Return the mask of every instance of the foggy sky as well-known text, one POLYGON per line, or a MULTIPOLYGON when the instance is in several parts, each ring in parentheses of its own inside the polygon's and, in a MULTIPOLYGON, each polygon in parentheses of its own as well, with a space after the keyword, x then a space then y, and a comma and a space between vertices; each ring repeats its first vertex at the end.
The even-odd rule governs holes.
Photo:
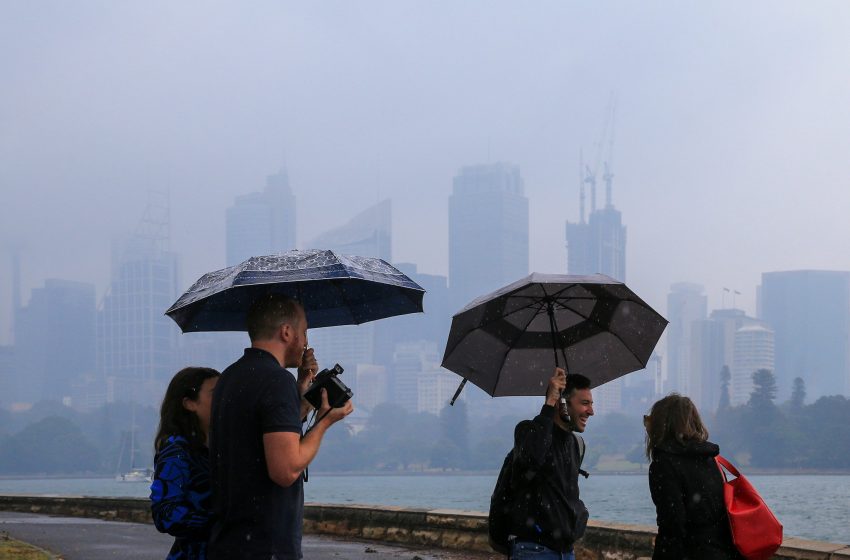
POLYGON ((614 201, 628 229, 627 284, 663 313, 670 283, 683 280, 706 284, 710 307, 719 306, 723 286, 741 291, 737 304, 755 314, 755 287, 763 271, 811 268, 850 270, 847 211, 850 207, 850 3, 836 2, 435 2, 39 2, 6 0, 0 7, 0 343, 9 341, 11 247, 21 247, 24 293, 53 277, 94 282, 100 298, 108 284, 111 236, 134 229, 144 210, 147 188, 170 190, 173 249, 182 254, 184 288, 203 273, 224 266, 224 215, 235 196, 262 189, 267 176, 285 165, 298 203, 298 241, 302 244, 384 197, 393 199, 393 261, 416 262, 423 273, 448 273, 447 207, 453 177, 462 165, 506 161, 520 166, 530 204, 531 270, 565 272, 564 222, 578 220, 578 151, 593 159, 612 90, 618 98, 614 160, 614 201))

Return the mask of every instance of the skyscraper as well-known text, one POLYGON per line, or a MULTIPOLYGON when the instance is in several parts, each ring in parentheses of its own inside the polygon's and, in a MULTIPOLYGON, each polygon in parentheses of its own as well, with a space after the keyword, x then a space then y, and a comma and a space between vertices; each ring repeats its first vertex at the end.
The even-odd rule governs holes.
POLYGON ((166 385, 175 371, 175 357, 179 328, 163 313, 178 297, 178 255, 165 249, 157 240, 136 235, 116 245, 113 251, 112 277, 109 290, 103 300, 98 315, 97 357, 99 374, 113 390, 106 397, 106 401, 131 400, 152 404, 160 402, 166 385))
POLYGON ((357 214, 343 225, 323 233, 312 240, 309 249, 329 249, 339 253, 379 258, 391 263, 392 251, 392 207, 390 199, 385 199, 357 214))
POLYGON ((760 292, 762 317, 775 331, 775 369, 779 401, 790 397, 794 378, 801 377, 805 382, 808 401, 813 401, 822 396, 839 394, 850 395, 850 271, 799 270, 763 273, 760 292))
MULTIPOLYGON (((608 172, 606 163, 607 198, 605 208, 597 209, 595 205, 595 174, 583 180, 580 193, 581 207, 579 223, 566 222, 567 273, 582 275, 600 273, 619 281, 626 282, 626 228, 622 224, 622 215, 613 205, 611 191, 612 174, 608 172), (584 182, 592 183, 592 198, 591 211, 586 222, 584 214, 584 182)), ((621 410, 622 406, 623 380, 617 379, 594 389, 594 397, 599 404, 596 408, 600 414, 621 410)))
MULTIPOLYGON (((329 249, 340 253, 379 258, 391 262, 391 204, 389 200, 384 200, 356 215, 345 224, 320 235, 309 244, 312 249, 329 249)), ((358 364, 375 364, 376 322, 370 322, 365 324, 323 328, 310 331, 310 343, 316 350, 318 360, 327 367, 339 362, 348 372, 355 374, 358 364)), ((352 385, 352 389, 356 391, 356 385, 352 385)), ((356 378, 353 374, 350 381, 356 378)))
POLYGON ((707 319, 707 299, 703 292, 703 286, 691 283, 680 282, 672 284, 667 299, 667 316, 669 323, 666 332, 667 360, 667 390, 679 392, 691 396, 697 389, 699 382, 691 366, 692 330, 694 321, 707 319))
POLYGON ((712 311, 708 318, 692 321, 688 352, 689 360, 686 366, 688 373, 688 388, 682 392, 692 398, 699 408, 714 411, 719 404, 722 381, 721 373, 724 366, 729 368, 732 378, 729 390, 730 402, 734 405, 747 401, 752 388, 751 377, 753 370, 747 368, 758 365, 755 369, 772 367, 772 348, 766 348, 762 329, 767 330, 763 322, 748 316, 741 309, 721 309, 712 311))
POLYGON ((519 167, 506 163, 497 163, 463 167, 453 180, 453 192, 449 198, 449 284, 453 313, 475 298, 528 275, 529 261, 529 221, 528 200, 524 195, 524 186, 519 167))
POLYGON ((18 312, 15 327, 16 353, 18 360, 16 371, 20 378, 18 398, 30 402, 40 400, 69 401, 72 383, 78 376, 95 373, 95 288, 93 284, 57 279, 47 279, 43 287, 33 289, 29 303, 18 312))
POLYGON ((253 256, 278 253, 296 248, 296 200, 290 188, 288 175, 285 169, 281 169, 278 173, 267 177, 266 187, 263 192, 255 192, 237 197, 226 213, 226 266, 233 266, 253 256))
POLYGON ((15 402, 18 401, 18 383, 20 378, 16 371, 17 361, 15 357, 15 347, 7 345, 0 345, 0 409, 10 409, 15 402))
POLYGON ((774 332, 768 328, 762 325, 751 324, 740 328, 735 332, 733 362, 731 369, 730 395, 730 405, 735 406, 746 403, 749 399, 754 387, 752 374, 760 369, 774 370, 775 364, 774 332))
POLYGON ((595 175, 592 175, 582 181, 591 183, 593 192, 591 210, 587 222, 584 215, 584 192, 582 183, 581 190, 581 207, 579 223, 566 223, 567 269, 569 274, 604 274, 622 282, 626 281, 626 228, 622 223, 621 213, 615 209, 612 200, 612 184, 613 175, 608 171, 606 166, 606 206, 600 209, 595 208, 595 175))

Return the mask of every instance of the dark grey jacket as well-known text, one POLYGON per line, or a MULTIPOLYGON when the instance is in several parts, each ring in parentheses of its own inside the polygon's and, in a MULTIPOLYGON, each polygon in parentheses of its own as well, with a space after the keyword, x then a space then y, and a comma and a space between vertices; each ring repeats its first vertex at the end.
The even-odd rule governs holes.
POLYGON ((514 507, 511 531, 518 539, 536 542, 557 551, 567 552, 571 550, 574 542, 583 536, 589 513, 579 497, 578 477, 581 460, 578 441, 573 434, 554 425, 553 417, 554 407, 543 405, 540 414, 533 419, 520 422, 515 429, 514 462, 511 483, 514 507))
POLYGON ((675 442, 657 447, 653 450, 653 460, 649 468, 649 482, 652 499, 656 506, 658 531, 652 560, 738 560, 742 558, 733 546, 723 495, 722 476, 713 458, 719 454, 719 446, 710 442, 691 442, 684 444, 675 442))

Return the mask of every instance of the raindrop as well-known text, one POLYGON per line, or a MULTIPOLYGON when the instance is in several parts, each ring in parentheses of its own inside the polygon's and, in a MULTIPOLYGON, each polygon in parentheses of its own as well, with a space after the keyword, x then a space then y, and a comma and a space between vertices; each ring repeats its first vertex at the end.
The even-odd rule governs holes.
POLYGON ((700 502, 701 500, 701 494, 699 493, 694 493, 692 497, 692 501, 696 504, 700 502))

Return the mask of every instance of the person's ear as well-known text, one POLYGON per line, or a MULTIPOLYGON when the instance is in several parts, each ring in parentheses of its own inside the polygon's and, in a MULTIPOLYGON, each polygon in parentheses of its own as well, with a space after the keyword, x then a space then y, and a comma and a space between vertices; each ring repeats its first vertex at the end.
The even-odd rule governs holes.
POLYGON ((187 397, 183 397, 182 404, 183 408, 191 412, 196 412, 198 405, 195 401, 187 397))

